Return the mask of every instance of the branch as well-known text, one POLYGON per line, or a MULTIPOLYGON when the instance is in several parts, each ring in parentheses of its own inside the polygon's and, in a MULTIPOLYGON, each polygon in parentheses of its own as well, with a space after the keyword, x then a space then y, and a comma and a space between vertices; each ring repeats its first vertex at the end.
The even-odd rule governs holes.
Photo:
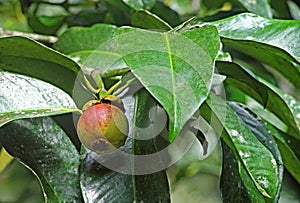
POLYGON ((38 34, 30 33, 20 32, 18 31, 6 30, 0 27, 0 37, 20 36, 21 36, 33 39, 34 40, 46 43, 54 44, 57 40, 57 37, 53 36, 42 35, 38 34))

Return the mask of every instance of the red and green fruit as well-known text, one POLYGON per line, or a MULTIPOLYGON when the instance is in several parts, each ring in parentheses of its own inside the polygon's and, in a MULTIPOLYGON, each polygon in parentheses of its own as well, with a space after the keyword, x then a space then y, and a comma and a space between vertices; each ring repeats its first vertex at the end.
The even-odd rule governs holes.
POLYGON ((78 136, 83 145, 89 149, 96 152, 97 154, 101 154, 113 151, 122 146, 125 142, 128 132, 128 122, 124 112, 117 107, 113 105, 105 103, 94 103, 96 104, 87 108, 83 113, 79 119, 77 126, 77 130, 78 136))

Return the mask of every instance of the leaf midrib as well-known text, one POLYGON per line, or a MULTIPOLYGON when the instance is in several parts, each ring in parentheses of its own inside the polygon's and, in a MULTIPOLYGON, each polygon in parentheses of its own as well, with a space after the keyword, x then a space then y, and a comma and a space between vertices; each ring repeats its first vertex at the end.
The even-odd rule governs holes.
POLYGON ((174 67, 172 57, 170 44, 169 40, 168 35, 167 33, 164 34, 165 38, 166 44, 168 51, 168 55, 170 67, 171 76, 172 86, 173 103, 174 110, 173 111, 174 121, 174 125, 173 134, 176 128, 175 125, 177 122, 177 107, 175 89, 175 82, 174 71, 174 67))

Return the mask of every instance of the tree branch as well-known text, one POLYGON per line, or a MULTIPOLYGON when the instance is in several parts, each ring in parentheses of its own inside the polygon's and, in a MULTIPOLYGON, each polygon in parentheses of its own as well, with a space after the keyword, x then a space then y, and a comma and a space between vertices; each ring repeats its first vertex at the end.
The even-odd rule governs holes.
POLYGON ((6 30, 0 27, 0 37, 18 36, 21 36, 33 39, 34 40, 46 43, 54 44, 57 40, 57 37, 53 36, 41 35, 40 34, 28 33, 18 31, 6 30))

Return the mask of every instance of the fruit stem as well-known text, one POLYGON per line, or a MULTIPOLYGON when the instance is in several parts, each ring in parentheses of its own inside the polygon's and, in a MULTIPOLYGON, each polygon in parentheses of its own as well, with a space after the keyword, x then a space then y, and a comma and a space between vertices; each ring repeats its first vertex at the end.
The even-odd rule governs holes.
POLYGON ((128 80, 125 84, 114 92, 113 95, 116 95, 120 93, 121 92, 131 84, 135 79, 136 78, 131 78, 133 79, 128 80))
POLYGON ((102 79, 99 73, 95 72, 92 72, 91 77, 93 78, 97 85, 98 89, 101 89, 99 90, 104 89, 105 89, 104 86, 103 80, 102 79))
POLYGON ((100 89, 96 89, 94 88, 84 74, 83 78, 84 76, 84 81, 87 87, 91 92, 95 94, 100 94, 98 93, 102 90, 100 89))
POLYGON ((107 92, 107 95, 111 95, 114 90, 122 83, 122 80, 120 80, 112 86, 107 92))

